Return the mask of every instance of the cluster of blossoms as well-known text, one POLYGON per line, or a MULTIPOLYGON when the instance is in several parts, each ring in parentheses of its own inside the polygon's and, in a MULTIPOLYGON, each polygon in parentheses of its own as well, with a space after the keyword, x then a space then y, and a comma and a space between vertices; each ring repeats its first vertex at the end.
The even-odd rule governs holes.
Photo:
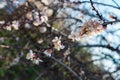
POLYGON ((38 26, 45 22, 47 25, 48 17, 42 13, 40 13, 34 10, 32 11, 33 12, 33 14, 29 14, 29 16, 31 16, 30 18, 34 19, 33 23, 35 26, 38 26), (33 16, 33 17, 32 17, 33 16))
MULTIPOLYGON (((31 50, 27 53, 26 58, 26 59, 31 61, 35 64, 40 64, 38 63, 43 62, 43 60, 39 58, 36 54, 37 53, 35 53, 31 50)), ((52 49, 47 49, 42 53, 49 57, 51 57, 52 51, 52 49)))
POLYGON ((31 61, 35 64, 39 64, 39 62, 44 62, 38 57, 37 57, 35 53, 31 50, 30 50, 28 54, 27 52, 26 59, 27 59, 31 61))
POLYGON ((54 48, 58 50, 59 51, 61 50, 59 49, 64 49, 65 47, 61 42, 61 37, 57 38, 59 37, 55 37, 52 41, 54 45, 54 48))
MULTIPOLYGON (((33 10, 32 12, 29 12, 26 14, 26 18, 29 20, 26 20, 27 22, 24 22, 24 26, 25 28, 31 28, 31 23, 28 22, 32 22, 33 25, 35 26, 38 26, 41 25, 42 23, 46 23, 49 28, 50 26, 47 22, 48 21, 48 17, 46 15, 43 15, 43 14, 40 15, 39 12, 37 12, 33 10)), ((4 29, 11 31, 13 28, 14 30, 19 30, 20 25, 21 26, 21 20, 14 20, 14 21, 12 21, 12 23, 8 22, 7 25, 4 27, 4 29)), ((41 28, 42 30, 41 30, 43 32, 44 31, 45 32, 46 31, 46 28, 45 27, 44 28, 43 27, 41 28), (44 29, 44 30, 43 30, 44 29)), ((3 22, 2 24, 4 24, 3 22)), ((23 25, 23 24, 22 25, 23 25)))
MULTIPOLYGON (((11 19, 14 21, 12 21, 5 23, 7 22, 5 22, 1 24, 0 22, 0 25, 4 25, 3 28, 10 31, 13 29, 15 30, 19 30, 20 27, 23 26, 26 28, 31 28, 33 26, 41 26, 43 22, 44 23, 49 27, 51 26, 46 22, 48 21, 48 17, 45 11, 43 11, 45 12, 34 9, 32 9, 27 11, 27 9, 26 8, 28 7, 29 9, 29 6, 27 2, 25 2, 25 4, 21 2, 16 0, 14 0, 11 2, 15 5, 19 5, 19 6, 15 6, 14 5, 15 9, 20 7, 21 5, 22 7, 22 4, 26 5, 24 7, 26 10, 26 11, 20 11, 22 12, 26 12, 23 14, 21 13, 17 15, 14 15, 8 14, 12 16, 20 16, 22 17, 19 19, 11 19), (25 16, 21 16, 22 15, 24 15, 25 13, 25 16)), ((9 8, 8 10, 4 10, 8 13, 7 11, 9 11, 9 8)), ((11 4, 10 7, 12 6, 11 4)), ((17 14, 17 11, 16 12, 17 14)))
MULTIPOLYGON (((28 54, 27 52, 26 59, 30 60, 35 64, 39 64, 39 62, 43 62, 43 60, 42 60, 38 57, 36 55, 31 49, 28 54)), ((66 48, 65 47, 61 42, 61 37, 57 38, 59 37, 55 37, 52 41, 54 45, 54 48, 59 51, 62 49, 66 48)), ((49 57, 53 56, 52 55, 53 50, 51 48, 47 48, 49 49, 44 50, 43 54, 44 54, 49 57)), ((69 53, 68 50, 65 54, 66 55, 70 54, 69 53)))
POLYGON ((13 27, 14 30, 18 30, 20 25, 19 21, 15 20, 13 21, 12 21, 11 25, 9 22, 6 26, 6 27, 3 28, 10 31, 11 31, 13 27))
POLYGON ((103 31, 104 31, 105 27, 102 26, 99 21, 98 21, 90 20, 92 21, 85 22, 83 26, 80 28, 79 28, 74 32, 72 31, 70 35, 67 37, 70 39, 72 39, 72 41, 79 41, 84 40, 89 37, 99 34, 103 31))

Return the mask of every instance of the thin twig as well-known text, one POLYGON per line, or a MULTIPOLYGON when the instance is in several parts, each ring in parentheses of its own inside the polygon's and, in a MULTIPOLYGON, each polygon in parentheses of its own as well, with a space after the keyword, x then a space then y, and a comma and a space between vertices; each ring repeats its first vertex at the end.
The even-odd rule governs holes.
POLYGON ((103 17, 102 16, 99 12, 94 6, 94 2, 93 4, 92 0, 90 0, 91 5, 93 9, 96 13, 96 14, 100 19, 104 21, 103 17))
MULTIPOLYGON (((116 9, 120 9, 120 8, 109 4, 106 4, 98 2, 92 1, 93 3, 98 5, 111 7, 116 9)), ((75 4, 79 4, 90 3, 90 1, 81 1, 79 2, 75 2, 77 3, 73 2, 75 4)))

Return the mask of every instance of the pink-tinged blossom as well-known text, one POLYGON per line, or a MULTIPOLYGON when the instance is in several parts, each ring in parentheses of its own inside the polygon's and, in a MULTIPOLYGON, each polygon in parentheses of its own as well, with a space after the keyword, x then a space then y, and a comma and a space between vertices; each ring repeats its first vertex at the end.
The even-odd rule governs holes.
POLYGON ((26 18, 30 20, 33 20, 33 17, 32 12, 28 12, 26 15, 26 18))
POLYGON ((39 58, 36 59, 35 60, 34 58, 33 63, 38 65, 40 63, 38 62, 42 62, 44 61, 39 58))
POLYGON ((61 37, 57 38, 59 37, 55 37, 52 41, 54 45, 54 48, 58 50, 59 51, 61 50, 59 49, 64 49, 65 47, 61 42, 61 37))
POLYGON ((39 64, 39 62, 43 62, 44 61, 39 58, 39 56, 38 58, 32 50, 30 50, 28 54, 27 52, 26 59, 30 60, 35 64, 39 64))
POLYGON ((71 32, 71 34, 67 37, 70 39, 72 39, 72 41, 82 41, 87 40, 85 39, 92 37, 90 36, 95 36, 103 32, 105 29, 100 23, 99 21, 95 21, 91 20, 92 21, 88 21, 84 23, 82 27, 77 29, 75 32, 71 32))
POLYGON ((52 51, 52 49, 48 49, 43 52, 46 56, 51 57, 52 51))
POLYGON ((83 35, 92 36, 101 32, 102 30, 103 32, 103 27, 100 23, 99 21, 91 20, 92 21, 88 21, 84 23, 84 25, 79 29, 82 31, 79 31, 79 36, 85 36, 83 35))
POLYGON ((12 30, 12 26, 10 25, 8 25, 4 28, 7 30, 11 31, 12 30))
POLYGON ((43 16, 40 17, 42 24, 43 22, 47 23, 48 19, 48 17, 43 15, 43 16))

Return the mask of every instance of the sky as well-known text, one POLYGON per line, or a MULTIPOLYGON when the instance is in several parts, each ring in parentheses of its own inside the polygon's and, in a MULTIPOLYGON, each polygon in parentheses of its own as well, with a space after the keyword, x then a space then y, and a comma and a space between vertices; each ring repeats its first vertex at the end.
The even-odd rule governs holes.
MULTIPOLYGON (((115 23, 117 24, 109 25, 108 24, 106 31, 101 34, 102 36, 106 37, 107 40, 110 44, 111 45, 116 48, 120 43, 120 23, 115 23), (117 30, 119 30, 113 33, 109 33, 107 32, 114 31, 117 30)), ((120 10, 118 9, 103 6, 103 7, 99 5, 95 5, 96 8, 100 10, 98 11, 103 14, 103 18, 104 16, 107 20, 112 21, 114 20, 109 18, 109 14, 113 14, 113 15, 117 16, 118 19, 120 19, 120 10)), ((114 51, 109 50, 107 49, 99 48, 95 48, 90 50, 94 53, 92 54, 96 54, 100 56, 104 56, 102 54, 103 51, 105 54, 109 54, 117 60, 118 60, 120 64, 120 56, 114 51)), ((106 70, 112 71, 111 72, 115 70, 116 66, 110 59, 106 60, 102 60, 103 65, 105 69, 106 70)), ((108 4, 113 5, 117 7, 120 7, 120 0, 94 0, 92 1, 108 4), (116 1, 117 3, 116 5, 113 1, 116 1)), ((87 42, 90 44, 97 44, 101 43, 100 37, 98 35, 96 39, 96 37, 90 38, 92 39, 87 42)), ((95 56, 94 55, 93 59, 98 59, 101 57, 95 56)), ((101 64, 98 60, 98 63, 96 60, 95 64, 99 65, 101 64)), ((80 0, 83 1, 90 1, 88 0, 80 0)), ((102 42, 102 44, 105 44, 105 42, 102 42)), ((120 74, 120 72, 117 73, 120 74)))

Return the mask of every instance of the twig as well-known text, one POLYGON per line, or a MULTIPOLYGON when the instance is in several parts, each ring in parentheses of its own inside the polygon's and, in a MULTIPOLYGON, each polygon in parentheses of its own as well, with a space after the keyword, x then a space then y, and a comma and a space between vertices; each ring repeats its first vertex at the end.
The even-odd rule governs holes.
POLYGON ((120 22, 120 20, 116 20, 114 21, 105 22, 101 25, 106 25, 115 23, 120 22))
POLYGON ((104 21, 103 17, 102 16, 94 6, 93 2, 91 1, 93 0, 90 0, 91 5, 93 9, 96 13, 96 14, 100 19, 104 21))
MULTIPOLYGON (((98 2, 92 1, 94 4, 103 5, 101 6, 106 6, 118 9, 120 9, 120 8, 109 4, 106 4, 98 2)), ((79 4, 77 3, 81 4, 86 3, 90 3, 90 1, 82 1, 80 2, 76 2, 78 3, 72 2, 75 4, 79 4)))

